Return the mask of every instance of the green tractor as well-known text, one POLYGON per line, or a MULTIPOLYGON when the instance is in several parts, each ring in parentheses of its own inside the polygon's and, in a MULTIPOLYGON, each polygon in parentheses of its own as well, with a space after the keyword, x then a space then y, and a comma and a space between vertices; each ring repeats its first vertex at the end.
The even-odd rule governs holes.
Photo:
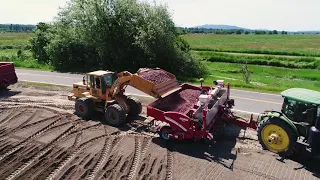
POLYGON ((304 148, 314 156, 320 156, 320 92, 301 88, 291 88, 280 93, 284 99, 282 106, 281 112, 273 111, 266 111, 260 115, 258 130, 258 139, 263 148, 276 153, 284 157, 292 156, 294 154, 298 154, 300 147, 304 148))

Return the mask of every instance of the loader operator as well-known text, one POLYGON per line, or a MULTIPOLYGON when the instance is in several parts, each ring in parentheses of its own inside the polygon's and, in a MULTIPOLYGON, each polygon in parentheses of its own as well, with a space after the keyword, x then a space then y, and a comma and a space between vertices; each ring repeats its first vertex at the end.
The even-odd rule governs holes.
POLYGON ((95 80, 96 88, 100 88, 100 81, 99 77, 96 77, 95 80))

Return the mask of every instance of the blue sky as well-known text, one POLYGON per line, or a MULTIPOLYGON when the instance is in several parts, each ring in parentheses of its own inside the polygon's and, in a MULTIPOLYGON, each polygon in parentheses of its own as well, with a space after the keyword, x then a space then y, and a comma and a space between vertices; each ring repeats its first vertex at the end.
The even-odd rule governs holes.
MULTIPOLYGON (((164 3, 168 5, 174 21, 179 26, 189 27, 193 26, 207 24, 224 24, 256 29, 260 28, 267 29, 272 29, 292 31, 301 30, 320 30, 320 0, 236 0, 157 0, 157 2, 164 3)), ((57 14, 59 6, 64 6, 67 0, 7 0, 1 3, 0 10, 0 23, 12 23, 35 24, 40 21, 52 21, 54 16, 57 14)), ((153 2, 153 0, 140 0, 145 1, 153 2)))

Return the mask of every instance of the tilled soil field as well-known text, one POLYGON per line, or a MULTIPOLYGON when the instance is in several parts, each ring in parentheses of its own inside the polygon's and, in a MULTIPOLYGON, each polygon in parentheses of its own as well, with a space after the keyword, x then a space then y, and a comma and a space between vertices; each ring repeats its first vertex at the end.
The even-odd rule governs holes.
POLYGON ((126 127, 116 128, 100 123, 100 116, 87 120, 82 120, 73 114, 73 103, 65 100, 68 89, 51 87, 44 90, 36 88, 22 87, 18 85, 12 88, 10 93, 3 94, 0 98, 0 179, 111 179, 251 179, 319 179, 319 162, 311 161, 305 166, 295 161, 287 159, 279 161, 277 156, 272 153, 261 150, 254 131, 240 129, 233 125, 228 125, 220 129, 216 142, 212 145, 207 145, 202 142, 193 143, 185 141, 175 142, 166 142, 159 139, 155 134, 148 132, 144 122, 145 117, 130 119, 126 127))

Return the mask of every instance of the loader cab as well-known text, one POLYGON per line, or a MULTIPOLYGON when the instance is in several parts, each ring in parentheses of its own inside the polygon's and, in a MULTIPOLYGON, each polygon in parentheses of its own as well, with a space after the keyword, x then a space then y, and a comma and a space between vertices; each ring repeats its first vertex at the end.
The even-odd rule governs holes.
POLYGON ((107 89, 112 87, 112 85, 117 78, 117 74, 113 72, 109 71, 106 71, 101 70, 92 72, 86 74, 85 80, 88 88, 90 89, 90 93, 92 96, 99 97, 103 99, 105 99, 105 94, 106 96, 107 89))

